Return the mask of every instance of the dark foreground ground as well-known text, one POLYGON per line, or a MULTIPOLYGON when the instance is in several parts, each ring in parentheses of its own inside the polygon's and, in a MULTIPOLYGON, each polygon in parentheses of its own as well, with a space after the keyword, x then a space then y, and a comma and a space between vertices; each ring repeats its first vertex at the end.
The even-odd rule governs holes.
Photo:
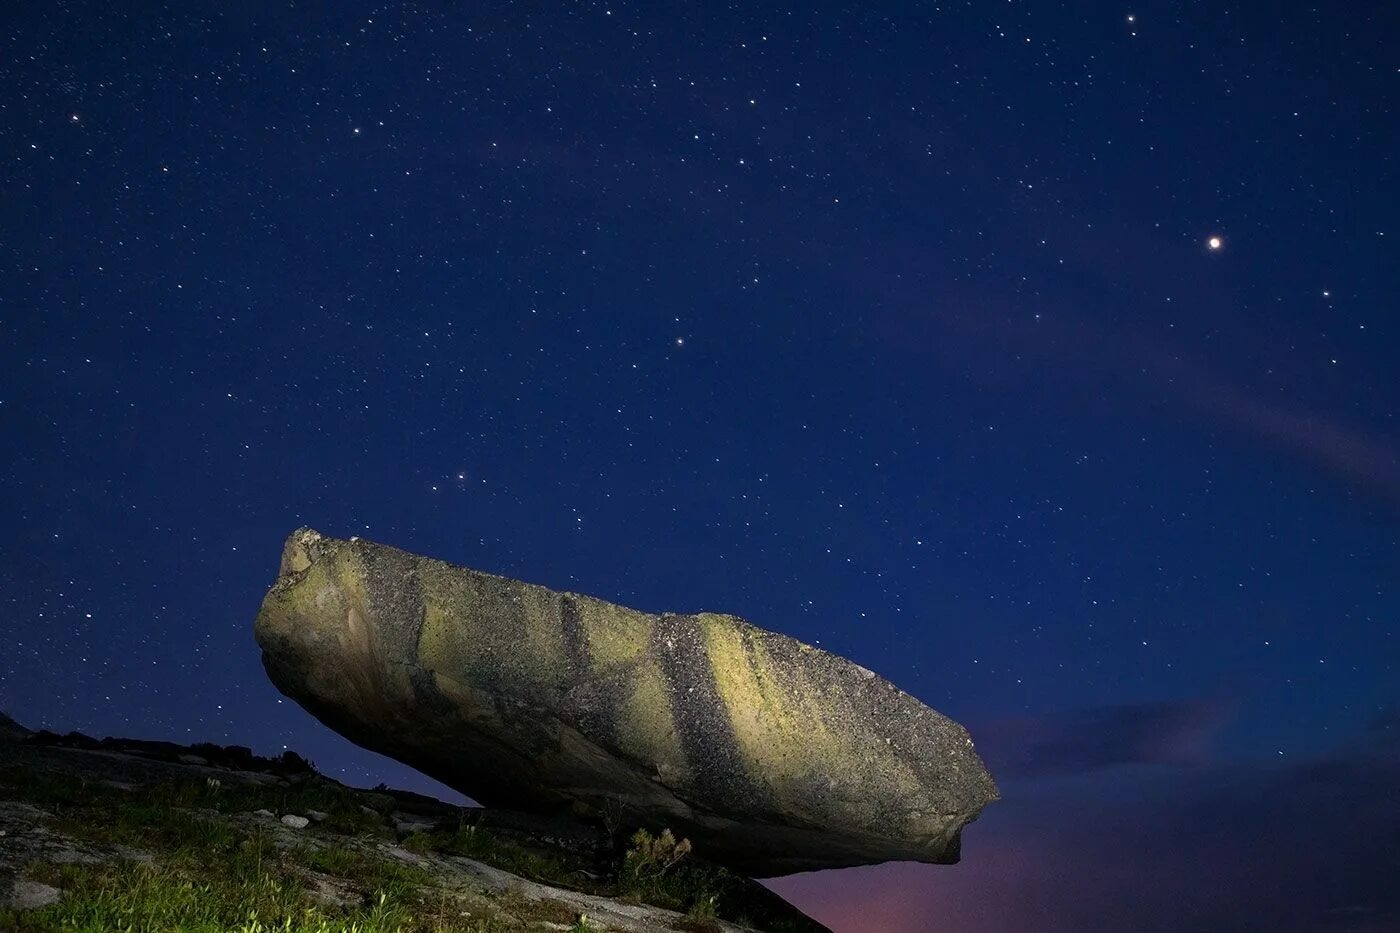
POLYGON ((0 930, 167 930, 254 933, 412 932, 509 933, 528 930, 588 931, 821 931, 825 930, 757 883, 703 861, 663 828, 588 827, 503 811, 456 807, 421 795, 384 788, 356 790, 324 777, 294 753, 266 760, 242 748, 30 733, 0 715, 0 930))

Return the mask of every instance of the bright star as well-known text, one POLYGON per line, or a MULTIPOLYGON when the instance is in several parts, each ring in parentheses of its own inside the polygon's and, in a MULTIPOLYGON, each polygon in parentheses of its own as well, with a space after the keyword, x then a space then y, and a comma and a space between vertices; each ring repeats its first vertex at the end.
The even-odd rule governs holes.
POLYGON ((1219 236, 1212 236, 1208 238, 1207 243, 1208 248, 1212 251, 1220 251, 1223 247, 1223 239, 1219 236))

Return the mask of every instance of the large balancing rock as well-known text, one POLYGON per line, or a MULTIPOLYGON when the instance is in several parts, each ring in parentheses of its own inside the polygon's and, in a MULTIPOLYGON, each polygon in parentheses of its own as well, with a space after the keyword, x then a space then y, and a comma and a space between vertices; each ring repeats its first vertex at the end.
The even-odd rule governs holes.
POLYGON ((488 806, 605 817, 616 824, 668 828, 693 840, 697 853, 756 877, 893 860, 956 863, 962 827, 999 796, 965 729, 857 664, 729 615, 650 613, 452 565, 363 540, 337 540, 300 528, 286 542, 278 576, 254 623, 265 666, 275 686, 355 743, 407 763, 488 806))

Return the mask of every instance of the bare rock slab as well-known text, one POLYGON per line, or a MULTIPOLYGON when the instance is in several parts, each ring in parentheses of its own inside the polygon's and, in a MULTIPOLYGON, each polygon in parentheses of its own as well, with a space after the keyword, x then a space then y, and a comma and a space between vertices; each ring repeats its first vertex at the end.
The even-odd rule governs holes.
POLYGON ((577 815, 672 830, 691 839, 698 854, 759 877, 892 860, 950 863, 958 860, 961 831, 998 793, 965 728, 850 661, 726 614, 650 613, 460 567, 358 539, 345 541, 300 528, 285 543, 279 575, 257 615, 255 631, 269 676, 278 688, 353 742, 411 765, 489 806, 577 815))
POLYGON ((30 910, 44 907, 58 902, 62 896, 62 890, 46 884, 29 880, 18 880, 13 883, 8 905, 11 909, 30 910))

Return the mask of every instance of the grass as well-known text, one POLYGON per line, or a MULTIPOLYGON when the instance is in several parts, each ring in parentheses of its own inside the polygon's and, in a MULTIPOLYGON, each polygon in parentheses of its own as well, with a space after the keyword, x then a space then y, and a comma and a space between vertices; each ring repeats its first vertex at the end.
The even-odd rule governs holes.
POLYGON ((0 912, 0 928, 23 930, 125 931, 160 930, 220 931, 235 928, 251 917, 293 918, 302 910, 304 898, 300 887, 270 871, 247 874, 232 866, 222 873, 201 873, 188 864, 150 864, 118 862, 97 865, 64 865, 53 880, 67 892, 62 901, 50 907, 13 916, 0 912))
POLYGON ((596 893, 586 872, 590 864, 582 858, 574 858, 565 853, 541 853, 499 836, 481 827, 464 824, 453 830, 439 830, 411 834, 402 844, 405 848, 422 853, 429 852, 467 857, 537 882, 596 893))
POLYGON ((396 886, 410 886, 427 887, 433 884, 433 877, 423 869, 370 855, 361 850, 331 846, 298 850, 293 857, 297 863, 309 869, 352 882, 367 889, 386 889, 396 886))
POLYGON ((560 902, 530 902, 522 897, 505 905, 509 910, 476 910, 468 917, 459 898, 415 883, 418 879, 385 880, 366 896, 362 905, 336 908, 314 901, 300 874, 295 856, 280 860, 270 852, 258 861, 247 853, 217 868, 193 860, 146 863, 119 862, 91 865, 46 866, 30 876, 63 887, 67 893, 58 904, 24 913, 0 910, 0 928, 18 933, 144 933, 150 931, 277 933, 517 933, 534 921, 573 922, 578 915, 560 902))
POLYGON ((216 781, 183 780, 159 785, 155 788, 157 801, 173 807, 211 809, 221 813, 246 812, 264 808, 278 815, 289 813, 304 815, 311 811, 325 812, 324 829, 346 835, 374 835, 391 839, 393 833, 386 820, 386 814, 395 807, 392 798, 354 790, 316 776, 290 784, 240 784, 225 786, 216 781))
POLYGON ((35 774, 19 768, 0 769, 0 788, 11 788, 17 797, 62 817, 86 818, 94 809, 104 812, 130 805, 144 805, 154 810, 201 809, 230 813, 267 809, 279 815, 290 813, 303 815, 312 810, 326 813, 325 829, 347 835, 366 834, 393 837, 385 816, 394 806, 392 798, 351 789, 319 777, 311 777, 292 784, 241 784, 225 785, 217 781, 194 779, 173 780, 129 791, 60 774, 35 774))
MULTIPOLYGON (((128 791, 58 775, 37 776, 11 769, 0 774, 0 797, 22 799, 54 815, 49 825, 66 836, 97 845, 125 845, 156 855, 152 863, 121 860, 91 864, 34 863, 25 872, 26 877, 62 888, 66 895, 56 905, 24 912, 0 909, 0 929, 32 933, 61 930, 76 933, 139 933, 170 930, 215 933, 508 933, 522 929, 520 920, 561 919, 560 903, 510 902, 511 911, 478 909, 468 916, 461 898, 436 888, 429 872, 346 845, 311 845, 280 852, 265 833, 243 830, 218 816, 262 807, 278 813, 320 810, 331 815, 320 827, 353 835, 390 835, 379 812, 365 814, 356 793, 326 782, 307 781, 291 787, 226 787, 202 781, 179 781, 128 791), (360 900, 348 906, 330 906, 315 898, 311 873, 329 876, 360 900)), ((561 922, 573 922, 576 915, 570 912, 561 922)))
MULTIPOLYGON (((223 785, 217 781, 190 779, 125 790, 66 776, 0 769, 0 799, 22 799, 52 814, 51 827, 66 836, 95 845, 120 845, 154 854, 154 862, 113 861, 96 864, 31 864, 25 876, 62 888, 66 896, 56 905, 22 913, 0 910, 0 930, 138 933, 169 930, 215 933, 516 933, 524 922, 549 921, 582 933, 600 929, 559 901, 532 901, 517 893, 467 897, 440 889, 430 871, 378 854, 372 843, 396 838, 386 818, 394 806, 393 797, 350 789, 315 776, 289 785, 223 785), (328 817, 306 831, 306 845, 279 851, 268 833, 220 817, 259 809, 276 814, 322 812, 328 817), (317 897, 328 878, 341 906, 317 897)), ((634 835, 630 851, 609 866, 570 851, 536 849, 465 821, 455 828, 412 834, 401 845, 422 854, 467 857, 537 882, 684 912, 675 928, 696 933, 714 933, 719 915, 735 920, 743 908, 774 931, 805 929, 785 916, 767 917, 743 878, 689 856, 689 845, 667 833, 634 835)))
POLYGON ((684 916, 675 925, 676 929, 690 933, 720 933, 721 928, 718 922, 717 897, 713 895, 707 895, 696 899, 684 916))
POLYGON ((534 881, 640 904, 647 904, 681 912, 699 903, 717 904, 722 893, 743 882, 723 869, 687 858, 690 844, 681 845, 667 832, 655 837, 642 831, 632 837, 632 846, 615 865, 601 866, 563 852, 541 853, 501 837, 482 827, 463 825, 455 829, 413 834, 402 845, 414 852, 465 856, 534 881))

